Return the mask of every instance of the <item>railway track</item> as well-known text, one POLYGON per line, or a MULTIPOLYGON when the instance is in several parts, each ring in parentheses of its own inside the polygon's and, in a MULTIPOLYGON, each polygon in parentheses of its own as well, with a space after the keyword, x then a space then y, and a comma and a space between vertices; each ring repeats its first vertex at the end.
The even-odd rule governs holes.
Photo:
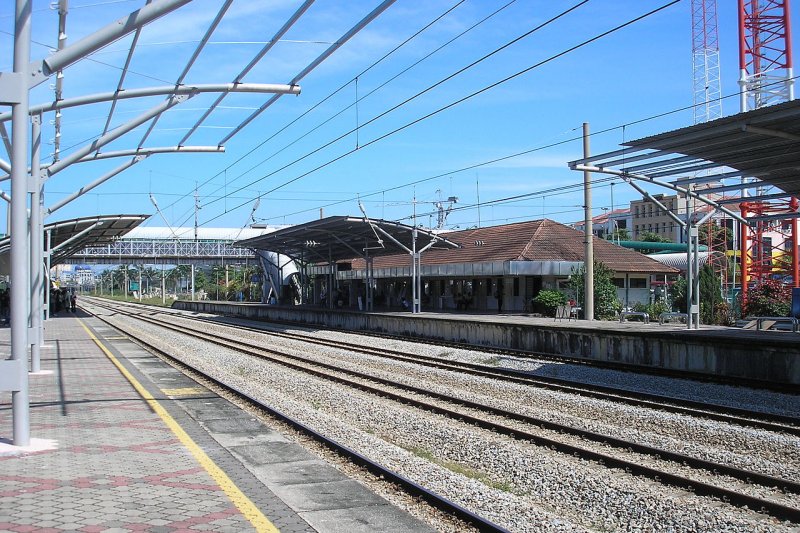
MULTIPOLYGON (((660 483, 692 491, 700 495, 711 496, 738 506, 760 510, 782 520, 800 523, 800 510, 780 502, 780 491, 800 495, 800 484, 793 481, 746 470, 567 426, 447 395, 339 367, 296 354, 273 349, 235 337, 210 333, 183 323, 179 325, 138 312, 137 319, 177 333, 192 335, 217 345, 246 354, 268 359, 274 363, 327 380, 458 420, 495 432, 614 468, 623 469, 632 474, 646 477, 660 483), (509 421, 520 422, 559 434, 567 434, 614 450, 611 454, 557 439, 513 426, 509 421), (727 487, 718 479, 716 484, 708 480, 715 476, 724 476, 734 479, 740 488, 755 484, 776 488, 777 498, 767 499, 727 487), (663 467, 664 462, 669 462, 696 470, 691 476, 676 474, 673 469, 663 467), (648 458, 643 460, 637 454, 648 458)), ((326 346, 353 350, 352 342, 340 345, 326 341, 326 346)), ((790 433, 785 426, 773 424, 770 430, 790 433)), ((492 379, 504 379, 508 377, 502 374, 479 375, 492 379)), ((119 311, 118 307, 103 304, 106 309, 119 311)), ((370 350, 364 353, 374 355, 382 350, 370 350)))
MULTIPOLYGON (((552 377, 533 375, 527 372, 467 362, 448 361, 438 357, 418 355, 382 347, 378 348, 357 343, 330 340, 310 335, 284 332, 237 324, 229 324, 205 317, 192 317, 193 320, 208 322, 214 324, 223 324, 243 330, 288 339, 297 340, 320 346, 352 350, 359 353, 447 370, 451 370, 477 376, 497 379, 509 382, 540 387, 555 391, 576 394, 589 398, 620 403, 637 407, 649 408, 722 422, 800 436, 800 422, 799 418, 691 400, 593 384, 552 377)), ((151 308, 152 312, 169 316, 181 316, 156 308, 151 308)))
MULTIPOLYGON (((359 335, 371 338, 431 345, 454 349, 480 351, 489 354, 574 365, 663 377, 668 377, 735 386, 742 386, 779 392, 794 392, 794 386, 749 379, 715 376, 704 373, 672 370, 616 361, 606 361, 546 352, 542 352, 519 349, 497 347, 431 338, 427 338, 374 331, 358 331, 359 335)), ((347 330, 315 323, 315 329, 333 332, 346 332, 347 330)), ((268 323, 279 324, 295 328, 300 326, 296 322, 277 320, 270 318, 268 323)), ((235 314, 229 316, 235 319, 235 314)))
MULTIPOLYGON (((174 354, 166 352, 147 340, 94 313, 85 307, 80 306, 86 311, 108 325, 122 332, 139 344, 167 359, 194 375, 288 425, 294 429, 320 443, 335 453, 345 458, 376 476, 398 486, 412 496, 420 498, 433 507, 458 518, 482 532, 491 533, 508 533, 508 530, 480 516, 392 470, 327 436, 299 420, 280 411, 249 394, 209 374, 187 364, 174 354)), ((107 309, 114 310, 109 306, 102 306, 107 309)))

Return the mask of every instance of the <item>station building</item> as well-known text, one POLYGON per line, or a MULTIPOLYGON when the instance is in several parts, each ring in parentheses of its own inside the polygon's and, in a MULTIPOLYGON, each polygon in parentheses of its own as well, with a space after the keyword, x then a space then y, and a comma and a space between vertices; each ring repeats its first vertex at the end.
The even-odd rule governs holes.
MULTIPOLYGON (((529 301, 544 289, 559 290, 574 298, 568 281, 584 264, 584 233, 549 219, 542 219, 510 224, 442 233, 447 240, 457 244, 457 248, 431 248, 420 256, 421 300, 422 310, 441 311, 449 310, 522 312, 529 310, 529 301)), ((619 298, 627 308, 638 302, 647 303, 651 297, 651 288, 678 274, 677 269, 654 260, 638 252, 618 246, 608 241, 596 239, 594 243, 595 260, 612 269, 619 298)), ((362 307, 365 300, 367 273, 367 262, 362 257, 347 261, 337 261, 334 269, 329 265, 316 263, 307 270, 313 280, 312 302, 322 303, 329 289, 336 292, 335 305, 352 308, 362 307)), ((412 262, 408 253, 372 257, 373 302, 375 310, 403 308, 411 298, 412 262)))

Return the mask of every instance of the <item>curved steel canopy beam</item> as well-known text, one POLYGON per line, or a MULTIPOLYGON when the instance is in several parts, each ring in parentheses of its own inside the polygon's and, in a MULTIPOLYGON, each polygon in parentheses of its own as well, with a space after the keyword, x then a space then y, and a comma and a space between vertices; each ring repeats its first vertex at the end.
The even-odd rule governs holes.
POLYGON ((738 214, 703 196, 687 189, 670 183, 661 181, 646 175, 633 173, 583 164, 573 164, 574 162, 569 164, 572 170, 614 175, 625 178, 630 178, 651 183, 660 186, 671 189, 708 205, 725 213, 736 220, 745 225, 750 225, 750 222, 742 217, 738 214))
MULTIPOLYGON (((343 35, 291 80, 290 85, 296 84, 317 67, 331 55, 394 3, 397 0, 385 0, 343 35)), ((219 142, 220 146, 224 144, 256 118, 281 97, 278 93, 261 106, 243 121, 219 142)))
MULTIPOLYGON (((241 70, 234 80, 234 83, 239 83, 258 63, 301 17, 305 13, 315 0, 305 0, 305 1, 267 43, 255 56, 245 68, 241 70)), ((211 113, 216 109, 226 96, 226 94, 221 94, 208 108, 179 142, 180 145, 187 141, 211 113)))
MULTIPOLYGON (((164 95, 178 95, 213 92, 233 93, 265 93, 288 94, 300 94, 301 90, 299 85, 277 84, 231 83, 221 84, 201 84, 178 86, 170 85, 94 94, 53 102, 31 106, 29 110, 30 115, 83 105, 106 102, 112 100, 164 95)), ((5 122, 11 119, 11 113, 1 113, 0 122, 5 122)))
MULTIPOLYGON (((170 146, 166 147, 157 147, 122 150, 107 152, 103 152, 90 156, 85 156, 75 163, 81 163, 120 157, 125 157, 148 156, 155 154, 170 153, 224 153, 226 149, 224 146, 170 146)), ((10 179, 10 175, 0 176, 0 182, 10 179)), ((46 169, 50 165, 42 165, 41 169, 46 169)))
POLYGON ((147 157, 146 155, 142 155, 133 158, 129 161, 105 174, 89 184, 82 187, 77 191, 69 195, 46 209, 45 215, 48 216, 65 205, 93 189, 147 157))
POLYGON ((173 146, 142 148, 104 152, 88 157, 83 158, 77 162, 86 162, 121 157, 149 156, 154 154, 171 153, 225 153, 225 146, 179 146, 173 146))

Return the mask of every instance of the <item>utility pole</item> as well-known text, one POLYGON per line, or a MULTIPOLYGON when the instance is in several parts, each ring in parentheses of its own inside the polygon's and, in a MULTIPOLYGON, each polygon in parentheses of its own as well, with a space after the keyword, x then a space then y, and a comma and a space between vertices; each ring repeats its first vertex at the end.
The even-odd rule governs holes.
POLYGON ((198 212, 200 208, 199 201, 199 197, 197 187, 197 182, 194 194, 195 205, 194 214, 194 239, 196 244, 198 238, 198 212))
MULTIPOLYGON (((584 265, 585 269, 584 284, 584 301, 583 306, 585 319, 590 321, 594 320, 594 296, 593 292, 594 284, 594 267, 592 212, 591 183, 591 173, 584 170, 584 199, 585 229, 585 258, 584 265)), ((583 122, 583 152, 584 158, 590 157, 589 124, 583 122)))

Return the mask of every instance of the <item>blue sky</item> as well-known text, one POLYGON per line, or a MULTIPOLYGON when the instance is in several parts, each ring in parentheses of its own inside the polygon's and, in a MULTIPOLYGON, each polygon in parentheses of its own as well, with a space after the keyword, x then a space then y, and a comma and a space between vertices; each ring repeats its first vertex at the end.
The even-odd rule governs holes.
MULTIPOLYGON (((171 226, 192 226, 197 187, 200 225, 240 227, 250 221, 255 199, 261 197, 254 219, 267 224, 302 223, 326 215, 359 215, 358 197, 371 217, 410 222, 415 197, 419 224, 435 223, 433 202, 455 195, 460 200, 447 220, 447 227, 483 226, 546 217, 566 223, 582 218, 582 174, 568 170, 567 161, 581 157, 580 124, 591 123, 593 152, 616 150, 621 142, 692 124, 691 110, 668 113, 692 105, 690 0, 686 0, 503 83, 497 83, 606 31, 669 3, 665 0, 599 0, 563 2, 491 0, 400 0, 302 81, 300 96, 285 96, 230 141, 224 154, 154 155, 49 216, 47 222, 97 214, 153 213, 152 194, 171 226), (442 80, 576 4, 575 10, 447 81, 442 80), (452 7, 451 11, 378 64, 378 60, 452 7), (404 104, 407 99, 436 84, 432 89, 404 104)), ((189 72, 186 83, 222 83, 231 81, 301 2, 295 0, 249 1, 236 0, 195 67, 189 72)), ((197 0, 144 29, 124 87, 172 85, 222 2, 197 0)), ((320 0, 244 80, 260 83, 285 83, 380 2, 320 0)), ((65 71, 65 98, 115 89, 131 38, 113 44, 65 71)), ((142 1, 73 0, 67 21, 68 44, 142 6, 142 1)), ((215 145, 270 95, 231 95, 186 144, 215 145)), ((63 111, 62 156, 87 143, 102 131, 109 105, 99 104, 63 111)), ((734 0, 718 1, 723 96, 738 91, 738 40, 734 0)), ((163 116, 145 146, 174 146, 216 95, 199 95, 163 116)), ((123 159, 76 164, 47 181, 45 205, 49 205, 121 164, 123 159)), ((56 44, 57 14, 47 1, 34 1, 32 58, 44 58, 56 44)), ((0 4, 0 71, 12 70, 12 1, 0 4)), ((157 97, 120 102, 111 123, 115 127, 164 100, 157 97)), ((136 147, 144 132, 144 126, 109 145, 104 151, 136 147)), ((608 184, 594 187, 595 212, 612 205, 608 184)), ((44 83, 31 92, 31 104, 53 100, 52 84, 44 83)), ((625 184, 613 187, 616 208, 637 196, 625 184)), ((723 114, 738 112, 738 98, 724 99, 723 114)), ((44 138, 47 143, 55 137, 50 115, 45 117, 44 138)), ((45 161, 51 160, 52 144, 44 145, 45 161)), ((165 225, 158 214, 147 225, 165 225)), ((5 232, 5 217, 0 217, 0 231, 5 232)), ((797 1, 791 16, 798 21, 797 1)))

